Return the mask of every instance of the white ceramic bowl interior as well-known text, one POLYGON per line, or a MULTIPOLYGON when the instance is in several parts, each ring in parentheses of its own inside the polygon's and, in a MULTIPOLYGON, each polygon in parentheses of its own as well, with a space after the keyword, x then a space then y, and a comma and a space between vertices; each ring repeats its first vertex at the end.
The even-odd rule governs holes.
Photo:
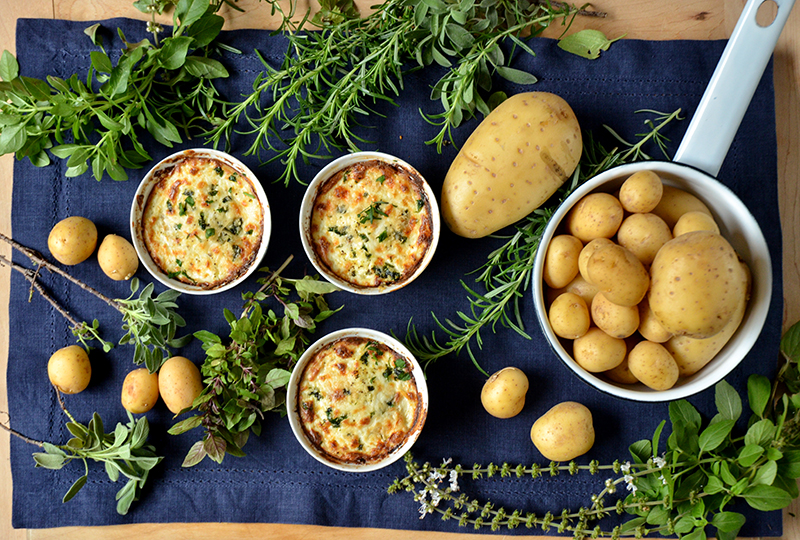
POLYGON ((326 335, 307 348, 293 369, 287 388, 286 406, 290 425, 296 438, 303 448, 316 460, 332 468, 347 472, 369 472, 383 468, 399 460, 415 443, 425 423, 429 405, 429 396, 424 374, 418 361, 404 345, 387 334, 367 328, 347 328, 326 335), (421 398, 421 409, 416 423, 402 445, 398 447, 382 460, 364 464, 344 464, 333 461, 321 454, 308 440, 300 423, 297 399, 297 390, 300 379, 307 364, 320 349, 337 340, 346 337, 363 337, 385 344, 408 360, 412 365, 412 374, 421 398))
POLYGON ((262 186, 255 174, 239 160, 228 154, 217 150, 197 148, 184 150, 173 154, 160 161, 145 175, 137 189, 131 206, 130 223, 132 242, 142 264, 155 279, 169 288, 188 294, 201 295, 216 294, 235 287, 248 278, 257 268, 266 253, 271 233, 271 216, 269 202, 262 186), (237 278, 217 288, 208 289, 184 283, 169 277, 154 263, 144 243, 141 224, 144 209, 149 196, 156 182, 155 172, 170 166, 188 156, 205 157, 220 160, 250 179, 263 208, 263 234, 258 253, 247 271, 237 278))
POLYGON ((404 161, 391 155, 379 152, 366 151, 349 154, 336 159, 328 164, 318 172, 308 186, 301 204, 299 222, 301 239, 304 251, 316 270, 327 280, 342 289, 354 293, 364 295, 374 295, 385 294, 399 289, 409 284, 421 274, 431 261, 437 248, 441 230, 439 209, 436 197, 429 184, 416 169, 404 161), (343 280, 331 273, 329 269, 318 261, 312 245, 310 226, 314 202, 321 184, 340 170, 359 162, 369 160, 379 160, 389 163, 398 165, 410 171, 422 180, 424 193, 430 202, 431 207, 433 231, 433 239, 421 263, 413 274, 404 280, 381 287, 358 287, 343 280))
POLYGON ((767 316, 772 292, 772 266, 767 244, 758 223, 740 199, 726 186, 703 173, 687 166, 668 162, 648 162, 620 166, 600 174, 577 188, 555 212, 544 232, 536 255, 533 273, 533 290, 536 314, 545 336, 560 359, 582 380, 604 392, 619 397, 637 401, 658 402, 681 399, 709 388, 729 374, 746 356, 759 336, 767 316), (679 188, 694 194, 710 208, 723 235, 748 265, 752 275, 752 288, 750 300, 743 320, 735 334, 711 362, 694 375, 679 379, 675 386, 666 391, 655 391, 641 384, 633 385, 618 384, 583 369, 575 362, 549 324, 543 290, 543 270, 546 247, 554 236, 560 232, 560 223, 572 207, 584 196, 595 191, 614 192, 630 175, 639 170, 652 170, 661 177, 665 184, 679 188))

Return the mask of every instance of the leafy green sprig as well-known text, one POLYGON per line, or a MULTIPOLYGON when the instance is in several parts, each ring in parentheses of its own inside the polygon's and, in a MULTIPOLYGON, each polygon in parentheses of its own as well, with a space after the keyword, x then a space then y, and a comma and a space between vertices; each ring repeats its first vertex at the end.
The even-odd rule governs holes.
POLYGON ((30 439, 0 422, 0 427, 28 443, 42 448, 44 452, 37 452, 33 454, 35 466, 53 470, 59 470, 72 461, 78 460, 83 462, 85 472, 71 486, 62 498, 62 502, 67 503, 87 484, 89 471, 89 461, 102 463, 111 482, 117 482, 122 475, 127 479, 127 483, 116 493, 117 513, 126 515, 133 503, 140 498, 141 492, 150 472, 163 458, 156 455, 154 446, 146 444, 149 433, 149 425, 146 417, 142 416, 136 419, 128 412, 128 424, 117 423, 113 432, 105 433, 102 418, 95 412, 87 425, 77 422, 65 407, 59 393, 56 388, 59 404, 69 419, 65 426, 73 436, 66 444, 61 445, 30 439))
MULTIPOLYGON (((210 80, 229 76, 224 66, 213 57, 218 47, 213 44, 223 25, 224 19, 214 13, 225 2, 205 0, 180 0, 175 5, 173 34, 158 40, 162 27, 153 21, 147 24, 155 39, 132 43, 120 32, 125 47, 115 65, 103 44, 96 24, 85 31, 100 49, 91 52, 91 61, 85 81, 75 74, 65 80, 51 75, 43 80, 20 75, 18 62, 7 50, 2 53, 0 64, 0 154, 15 153, 18 159, 27 157, 35 166, 47 166, 51 161, 48 152, 67 161, 66 177, 75 177, 90 170, 98 181, 106 175, 115 180, 127 180, 127 169, 139 168, 151 159, 140 141, 140 133, 147 131, 160 143, 169 148, 182 141, 180 130, 186 131, 199 122, 216 122, 218 96, 210 80)), ((155 14, 172 3, 161 0, 139 1, 136 7, 155 14)))
POLYGON ((245 306, 240 318, 226 309, 224 315, 230 326, 229 342, 224 343, 222 337, 207 331, 196 332, 195 336, 202 341, 206 357, 201 368, 205 388, 188 410, 197 413, 171 426, 169 434, 177 435, 201 426, 204 431, 202 438, 191 447, 183 463, 184 468, 194 466, 207 456, 220 464, 226 453, 238 457, 245 455, 242 449, 251 434, 260 435, 261 422, 269 410, 285 414, 285 389, 292 368, 308 344, 317 324, 339 311, 329 309, 325 296, 339 288, 309 276, 298 279, 283 278, 280 273, 288 261, 280 268, 259 282, 263 284, 258 291, 244 294, 245 306), (271 299, 281 307, 282 315, 262 304, 271 299))
POLYGON ((670 430, 662 449, 665 421, 657 426, 651 439, 640 440, 629 447, 631 460, 602 466, 595 460, 584 466, 576 462, 523 465, 496 465, 465 467, 446 461, 439 467, 416 463, 410 455, 406 456, 407 475, 389 486, 389 493, 411 492, 419 505, 422 517, 436 512, 444 520, 457 519, 460 526, 500 528, 538 527, 545 531, 571 532, 574 538, 634 536, 638 538, 655 534, 693 540, 705 540, 707 526, 713 526, 718 540, 734 540, 747 519, 733 506, 740 502, 762 512, 786 508, 798 494, 797 480, 800 476, 800 376, 800 323, 796 323, 784 336, 781 346, 784 361, 773 384, 763 375, 750 375, 747 386, 750 417, 744 428, 740 428, 743 411, 743 400, 729 383, 722 381, 715 388, 716 413, 707 421, 686 399, 669 403, 670 430), (541 515, 516 509, 512 511, 470 497, 461 491, 459 479, 467 477, 477 480, 486 477, 544 479, 564 473, 574 475, 582 472, 594 475, 609 472, 601 490, 590 497, 591 504, 577 509, 564 509, 559 513, 548 511, 541 515), (621 524, 603 527, 603 520, 612 515, 624 516, 621 524))
POLYGON ((584 138, 584 151, 576 171, 548 204, 538 209, 514 226, 513 234, 507 236, 504 244, 488 254, 486 262, 472 273, 477 274, 476 280, 486 291, 481 291, 462 280, 461 283, 468 295, 469 311, 458 311, 456 320, 449 318, 442 319, 431 313, 435 323, 446 336, 446 340, 438 340, 435 331, 428 336, 420 333, 413 321, 409 319, 404 342, 424 367, 440 358, 464 349, 477 369, 488 376, 477 360, 472 344, 482 347, 481 331, 488 328, 495 332, 498 325, 511 329, 526 339, 530 339, 524 328, 519 304, 531 283, 531 275, 541 235, 555 210, 577 186, 603 171, 617 165, 649 158, 643 148, 653 141, 660 150, 666 152, 666 140, 663 131, 669 124, 681 118, 679 109, 671 113, 662 113, 654 111, 638 111, 656 116, 645 121, 648 131, 638 134, 636 143, 629 143, 610 130, 621 145, 608 150, 588 133, 584 138))

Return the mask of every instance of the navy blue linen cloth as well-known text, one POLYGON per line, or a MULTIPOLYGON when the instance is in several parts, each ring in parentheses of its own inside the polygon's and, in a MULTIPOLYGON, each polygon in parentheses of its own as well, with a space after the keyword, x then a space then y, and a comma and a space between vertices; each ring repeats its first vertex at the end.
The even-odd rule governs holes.
MULTIPOLYGON (((88 485, 72 500, 62 505, 61 497, 84 470, 78 462, 58 472, 35 468, 30 454, 39 449, 12 439, 13 526, 27 528, 157 522, 268 522, 449 531, 467 530, 432 516, 419 520, 418 506, 408 494, 387 495, 387 486, 405 472, 402 462, 370 474, 339 473, 316 462, 296 442, 286 420, 274 415, 266 421, 262 435, 248 440, 243 458, 226 457, 221 466, 208 460, 188 470, 179 466, 192 443, 201 436, 199 429, 175 438, 165 432, 174 422, 163 404, 148 413, 152 442, 165 459, 152 473, 142 497, 125 517, 116 514, 114 495, 121 485, 110 482, 101 466, 91 464, 88 485)), ((441 359, 429 368, 430 415, 413 452, 418 459, 437 462, 450 457, 457 463, 545 463, 528 438, 533 421, 559 401, 576 400, 590 407, 596 418, 597 438, 594 449, 580 461, 628 459, 627 445, 650 436, 669 411, 667 403, 643 404, 616 399, 590 388, 560 363, 540 333, 529 292, 521 307, 530 341, 507 329, 483 332, 483 350, 473 346, 480 363, 489 373, 511 364, 525 370, 532 384, 525 409, 517 418, 500 421, 482 411, 479 395, 484 379, 465 354, 441 359)), ((513 65, 540 78, 532 88, 500 83, 508 93, 532 90, 556 92, 571 104, 585 129, 600 137, 605 123, 630 140, 647 129, 639 109, 694 112, 725 42, 673 42, 619 41, 594 62, 562 52, 551 39, 532 40, 535 57, 519 56, 513 65)), ((774 374, 782 323, 781 238, 776 189, 777 180, 772 73, 768 68, 718 178, 745 200, 764 230, 773 258, 775 289, 767 323, 754 349, 727 380, 743 394, 750 373, 774 374)), ((431 312, 443 320, 470 306, 459 280, 474 284, 469 272, 480 266, 499 239, 466 240, 444 230, 434 261, 416 282, 388 296, 364 298, 342 292, 331 295, 331 304, 345 308, 318 328, 319 335, 344 327, 363 326, 404 335, 410 318, 426 336, 436 328, 431 312)), ((50 353, 74 342, 64 320, 36 295, 28 302, 29 287, 18 274, 12 276, 8 386, 12 427, 32 438, 63 443, 70 437, 45 371, 50 353)), ((13 198, 13 237, 46 254, 48 230, 69 215, 83 215, 95 221, 101 234, 116 233, 128 236, 127 218, 133 193, 146 169, 132 171, 128 182, 65 177, 63 161, 38 169, 23 161, 15 164, 13 198)), ((363 147, 392 153, 417 167, 438 192, 456 149, 448 145, 441 155, 426 142, 438 132, 419 113, 437 113, 440 104, 429 100, 430 88, 442 72, 433 68, 408 75, 398 107, 385 106, 367 121, 376 127, 363 133, 371 142, 363 147)), ((85 73, 92 44, 82 31, 89 23, 22 19, 16 28, 21 74, 40 78, 85 73)), ((495 479, 461 484, 470 495, 504 507, 542 513, 590 504, 589 496, 601 490, 605 476, 566 475, 540 480, 495 479)), ((280 165, 260 166, 256 158, 242 155, 250 140, 243 135, 235 140, 232 152, 256 172, 271 202, 273 230, 264 266, 278 267, 290 253, 296 257, 285 275, 298 276, 313 270, 302 252, 297 223, 303 186, 275 184, 280 165)), ((109 428, 127 418, 119 400, 123 377, 134 368, 131 348, 119 345, 110 353, 92 352, 93 379, 86 392, 66 398, 67 407, 77 419, 86 423, 97 410, 109 428)), ((286 41, 263 30, 225 33, 221 39, 244 53, 224 57, 232 77, 219 85, 222 95, 232 100, 247 92, 262 67, 253 49, 277 66, 285 55, 286 41)), ((227 337, 223 308, 239 309, 242 292, 257 288, 253 278, 237 290, 209 297, 182 296, 178 302, 191 332, 203 328, 227 337)), ((105 337, 115 341, 121 334, 119 314, 62 279, 42 274, 42 283, 80 320, 100 319, 105 337)), ((129 283, 111 282, 90 259, 69 271, 113 298, 126 298, 129 283)), ((782 535, 781 513, 749 513, 743 537, 782 535)), ((146 37, 144 23, 123 19, 101 22, 108 40, 119 25, 131 42, 146 37)), ((713 389, 690 399, 705 417, 715 414, 713 389)), ((673 153, 689 122, 685 120, 666 129, 673 153)), ((147 149, 156 161, 175 151, 147 141, 147 149)), ((197 341, 180 352, 200 364, 203 357, 197 341)), ((317 161, 301 168, 307 181, 325 164, 317 161)), ((461 143, 478 123, 474 120, 455 131, 461 143)), ((204 146, 203 139, 187 141, 179 148, 204 146)), ((137 275, 145 282, 153 281, 142 268, 137 275)), ((522 528, 517 533, 542 534, 522 528)))

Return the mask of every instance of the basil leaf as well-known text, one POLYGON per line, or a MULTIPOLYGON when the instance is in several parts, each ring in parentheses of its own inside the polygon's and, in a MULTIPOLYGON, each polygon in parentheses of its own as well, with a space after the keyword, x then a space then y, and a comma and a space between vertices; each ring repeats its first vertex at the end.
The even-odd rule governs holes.
POLYGON ((0 59, 0 78, 4 81, 10 81, 18 77, 19 73, 19 65, 15 57, 8 50, 4 50, 0 59))
POLYGON ((192 39, 184 36, 169 38, 165 40, 158 54, 158 58, 164 68, 170 70, 174 70, 183 67, 192 39))
POLYGON ((219 61, 205 57, 195 56, 187 56, 184 67, 189 74, 196 77, 211 79, 228 77, 229 74, 227 70, 219 61))
POLYGON ((754 414, 762 419, 771 395, 771 385, 769 379, 762 375, 753 374, 749 377, 747 387, 749 405, 754 414))
POLYGON ((742 496, 749 505, 756 510, 767 511, 778 510, 786 507, 793 501, 787 492, 777 487, 765 485, 757 485, 743 491, 742 496))
POLYGON ((742 410, 742 404, 741 399, 737 391, 726 381, 722 380, 716 385, 715 392, 715 402, 718 410, 725 419, 736 421, 741 416, 742 410))

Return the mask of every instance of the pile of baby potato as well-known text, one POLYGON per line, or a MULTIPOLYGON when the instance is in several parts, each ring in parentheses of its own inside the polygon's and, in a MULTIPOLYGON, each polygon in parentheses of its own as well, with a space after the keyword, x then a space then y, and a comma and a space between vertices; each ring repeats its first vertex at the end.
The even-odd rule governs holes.
POLYGON ((660 177, 652 171, 640 171, 626 179, 617 193, 594 192, 581 199, 565 217, 562 234, 555 236, 547 247, 543 275, 549 320, 553 332, 571 346, 573 358, 582 368, 621 384, 641 383, 654 390, 663 391, 673 387, 680 378, 690 376, 702 368, 721 350, 742 321, 749 297, 750 271, 721 233, 708 207, 694 195, 663 183, 660 177))
MULTIPOLYGON (((177 414, 189 406, 202 390, 201 378, 198 367, 185 357, 176 356, 167 360, 157 373, 151 373, 145 368, 134 369, 125 378, 121 392, 121 402, 124 408, 134 414, 139 414, 149 411, 161 397, 171 412, 177 414)), ((50 232, 48 239, 48 247, 53 257, 62 264, 70 266, 80 264, 92 256, 97 245, 98 232, 94 223, 85 217, 71 216, 57 223, 50 232)), ((76 394, 86 389, 91 381, 91 364, 87 351, 79 345, 71 345, 58 350, 51 355, 47 366, 49 381, 64 394, 76 394)), ((128 240, 118 235, 108 234, 97 250, 97 261, 104 273, 113 280, 128 280, 136 273, 139 262, 135 250, 128 240)))

